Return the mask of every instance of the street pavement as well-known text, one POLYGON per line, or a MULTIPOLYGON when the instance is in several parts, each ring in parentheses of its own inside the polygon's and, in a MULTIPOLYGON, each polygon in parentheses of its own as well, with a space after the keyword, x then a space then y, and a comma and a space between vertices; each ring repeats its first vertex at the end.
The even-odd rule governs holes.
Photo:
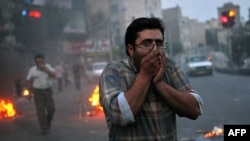
POLYGON ((40 141, 85 141, 103 141, 108 140, 108 131, 103 113, 101 112, 90 115, 86 115, 87 110, 93 112, 94 108, 90 104, 87 99, 89 98, 95 88, 96 84, 90 84, 84 83, 81 91, 77 91, 73 85, 65 87, 61 93, 56 92, 56 88, 54 88, 55 93, 54 94, 56 109, 55 115, 49 135, 42 135, 38 123, 34 103, 33 101, 28 101, 25 97, 19 98, 14 98, 15 108, 18 112, 16 118, 6 119, 0 119, 0 141, 25 141, 29 140, 40 141))

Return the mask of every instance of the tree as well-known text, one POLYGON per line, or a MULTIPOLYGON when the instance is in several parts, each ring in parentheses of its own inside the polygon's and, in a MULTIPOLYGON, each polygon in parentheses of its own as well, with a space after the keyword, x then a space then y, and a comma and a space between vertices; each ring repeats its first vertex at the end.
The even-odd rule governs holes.
POLYGON ((247 23, 240 28, 236 29, 234 29, 233 33, 230 38, 231 38, 232 53, 235 50, 238 45, 240 45, 242 47, 242 51, 245 53, 243 54, 249 57, 250 55, 250 47, 249 49, 250 43, 250 21, 248 21, 247 23))

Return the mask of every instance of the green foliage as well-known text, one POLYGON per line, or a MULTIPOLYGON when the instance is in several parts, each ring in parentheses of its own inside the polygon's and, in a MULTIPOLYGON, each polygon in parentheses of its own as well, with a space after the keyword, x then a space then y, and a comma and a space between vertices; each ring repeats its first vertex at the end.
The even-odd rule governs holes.
POLYGON ((232 36, 231 37, 231 41, 232 51, 236 49, 235 48, 239 45, 241 46, 246 56, 249 57, 250 55, 250 33, 249 35, 250 29, 250 22, 249 24, 247 23, 246 25, 241 28, 234 31, 233 32, 232 36))

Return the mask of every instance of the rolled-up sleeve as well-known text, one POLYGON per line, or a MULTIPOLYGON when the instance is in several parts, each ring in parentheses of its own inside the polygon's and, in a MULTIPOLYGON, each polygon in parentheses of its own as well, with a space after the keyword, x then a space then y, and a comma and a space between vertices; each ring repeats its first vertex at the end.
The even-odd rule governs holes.
POLYGON ((122 115, 122 119, 125 124, 131 123, 136 121, 135 120, 135 119, 133 114, 124 95, 124 92, 121 92, 118 96, 118 101, 120 110, 122 115))
MULTIPOLYGON (((178 66, 175 65, 170 67, 171 69, 168 70, 169 73, 173 75, 170 76, 172 76, 171 83, 173 87, 174 85, 174 88, 180 91, 186 91, 190 92, 190 94, 194 96, 197 101, 198 101, 200 110, 202 115, 203 111, 203 108, 202 110, 203 104, 203 100, 200 95, 196 92, 196 90, 192 88, 190 81, 186 75, 178 66)), ((167 74, 166 74, 167 76, 169 75, 167 74)))
POLYGON ((120 73, 117 69, 117 67, 115 67, 111 64, 112 65, 108 65, 101 75, 99 83, 100 103, 104 109, 107 121, 109 126, 113 125, 117 125, 122 126, 126 125, 134 120, 134 118, 124 94, 124 90, 126 90, 125 86, 122 82, 122 78, 123 79, 120 75, 120 73))
POLYGON ((204 103, 202 98, 201 98, 199 94, 191 92, 190 94, 194 96, 198 102, 199 103, 199 107, 202 115, 203 112, 202 107, 204 103))

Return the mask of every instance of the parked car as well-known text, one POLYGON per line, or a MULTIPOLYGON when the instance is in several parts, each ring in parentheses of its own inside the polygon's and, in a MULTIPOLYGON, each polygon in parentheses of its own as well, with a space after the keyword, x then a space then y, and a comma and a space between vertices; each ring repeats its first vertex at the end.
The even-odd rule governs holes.
POLYGON ((89 70, 87 71, 87 75, 90 81, 92 82, 96 82, 98 81, 101 74, 108 63, 109 62, 96 62, 91 65, 91 70, 89 70))
POLYGON ((212 58, 206 55, 191 55, 186 58, 186 72, 188 76, 196 75, 200 75, 207 74, 212 75, 213 73, 213 64, 211 59, 212 58))

